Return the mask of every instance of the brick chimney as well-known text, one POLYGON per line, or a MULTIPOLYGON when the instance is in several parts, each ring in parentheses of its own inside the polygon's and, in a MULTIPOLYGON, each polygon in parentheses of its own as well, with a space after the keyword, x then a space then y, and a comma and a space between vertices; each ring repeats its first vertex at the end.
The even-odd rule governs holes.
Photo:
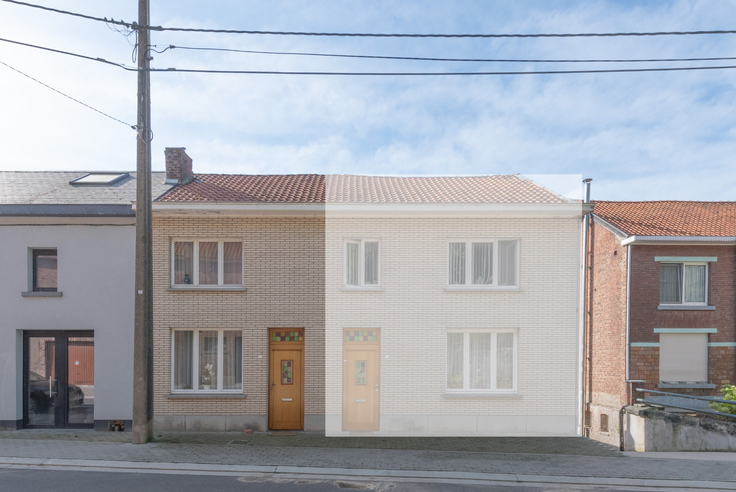
POLYGON ((192 169, 192 159, 186 153, 184 147, 176 148, 167 148, 165 148, 166 180, 166 184, 186 184, 194 180, 192 169))

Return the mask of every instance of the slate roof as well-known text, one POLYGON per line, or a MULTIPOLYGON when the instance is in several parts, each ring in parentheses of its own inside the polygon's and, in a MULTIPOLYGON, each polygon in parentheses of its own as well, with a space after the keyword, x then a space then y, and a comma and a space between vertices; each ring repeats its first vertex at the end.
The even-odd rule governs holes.
POLYGON ((624 202, 604 201, 595 201, 594 214, 628 235, 655 236, 716 236, 729 237, 736 236, 736 202, 661 201, 624 202))
MULTIPOLYGON (((70 181, 88 174, 88 171, 58 172, 34 172, 0 171, 0 205, 28 205, 35 204, 58 205, 128 205, 136 199, 136 172, 131 172, 129 177, 111 185, 69 185, 70 181)), ((165 172, 153 172, 153 197, 157 197, 169 190, 172 185, 165 184, 165 172)))
POLYGON ((196 174, 194 182, 177 186, 157 200, 161 202, 212 202, 303 203, 354 203, 474 204, 489 203, 539 203, 552 204, 573 202, 550 191, 519 175, 508 175, 437 177, 386 177, 380 176, 300 174, 294 175, 236 175, 196 174))

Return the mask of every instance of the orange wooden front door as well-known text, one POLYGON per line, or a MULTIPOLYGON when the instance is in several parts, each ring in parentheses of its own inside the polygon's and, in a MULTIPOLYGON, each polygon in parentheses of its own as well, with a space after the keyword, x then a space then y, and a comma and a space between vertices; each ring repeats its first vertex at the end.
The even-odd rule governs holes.
POLYGON ((304 334, 303 329, 270 329, 269 333, 270 347, 269 359, 270 363, 269 388, 269 429, 278 430, 288 429, 293 430, 303 429, 304 425, 304 334))
POLYGON ((343 341, 343 430, 350 431, 379 431, 380 408, 380 338, 378 330, 345 330, 343 341))

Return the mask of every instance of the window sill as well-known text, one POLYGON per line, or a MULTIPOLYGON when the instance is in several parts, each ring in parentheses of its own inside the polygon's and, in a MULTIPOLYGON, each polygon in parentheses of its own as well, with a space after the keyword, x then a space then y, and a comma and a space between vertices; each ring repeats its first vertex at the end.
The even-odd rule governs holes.
POLYGON ((459 393, 445 393, 443 397, 447 399, 456 399, 479 398, 502 399, 523 399, 522 395, 514 393, 459 393))
POLYGON ((340 291, 347 292, 383 292, 383 288, 379 286, 373 287, 353 287, 343 286, 340 291))
POLYGON ((681 310, 704 311, 713 311, 716 309, 715 306, 701 305, 703 306, 693 305, 663 305, 659 304, 657 308, 659 310, 681 310))
POLYGON ((482 287, 460 286, 445 286, 444 290, 448 292, 488 292, 492 291, 511 292, 524 292, 520 287, 482 287))
POLYGON ((675 383, 661 382, 656 386, 659 388, 663 388, 678 389, 676 388, 685 389, 715 389, 717 385, 708 383, 675 383))
POLYGON ((32 291, 30 292, 23 292, 21 293, 22 297, 62 297, 62 292, 59 291, 55 292, 38 292, 32 291))
POLYGON ((245 292, 248 290, 241 286, 214 286, 210 287, 206 286, 194 286, 190 287, 178 286, 170 286, 166 291, 173 292, 180 292, 191 291, 202 292, 206 291, 227 292, 245 292))
POLYGON ((212 399, 214 398, 219 399, 245 399, 245 395, 241 393, 223 393, 214 391, 208 392, 202 391, 195 393, 173 393, 166 396, 169 399, 203 399, 201 398, 212 399))

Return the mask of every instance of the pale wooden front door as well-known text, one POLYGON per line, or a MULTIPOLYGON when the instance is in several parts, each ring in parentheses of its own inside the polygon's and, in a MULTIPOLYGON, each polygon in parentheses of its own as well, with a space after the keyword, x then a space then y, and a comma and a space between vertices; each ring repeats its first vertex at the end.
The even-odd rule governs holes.
POLYGON ((380 377, 380 331, 375 330, 343 330, 343 431, 379 431, 380 377))
POLYGON ((303 429, 304 425, 304 333, 303 329, 270 329, 269 334, 269 343, 270 347, 269 356, 270 365, 269 386, 269 429, 278 430, 283 429, 296 430, 303 429))

